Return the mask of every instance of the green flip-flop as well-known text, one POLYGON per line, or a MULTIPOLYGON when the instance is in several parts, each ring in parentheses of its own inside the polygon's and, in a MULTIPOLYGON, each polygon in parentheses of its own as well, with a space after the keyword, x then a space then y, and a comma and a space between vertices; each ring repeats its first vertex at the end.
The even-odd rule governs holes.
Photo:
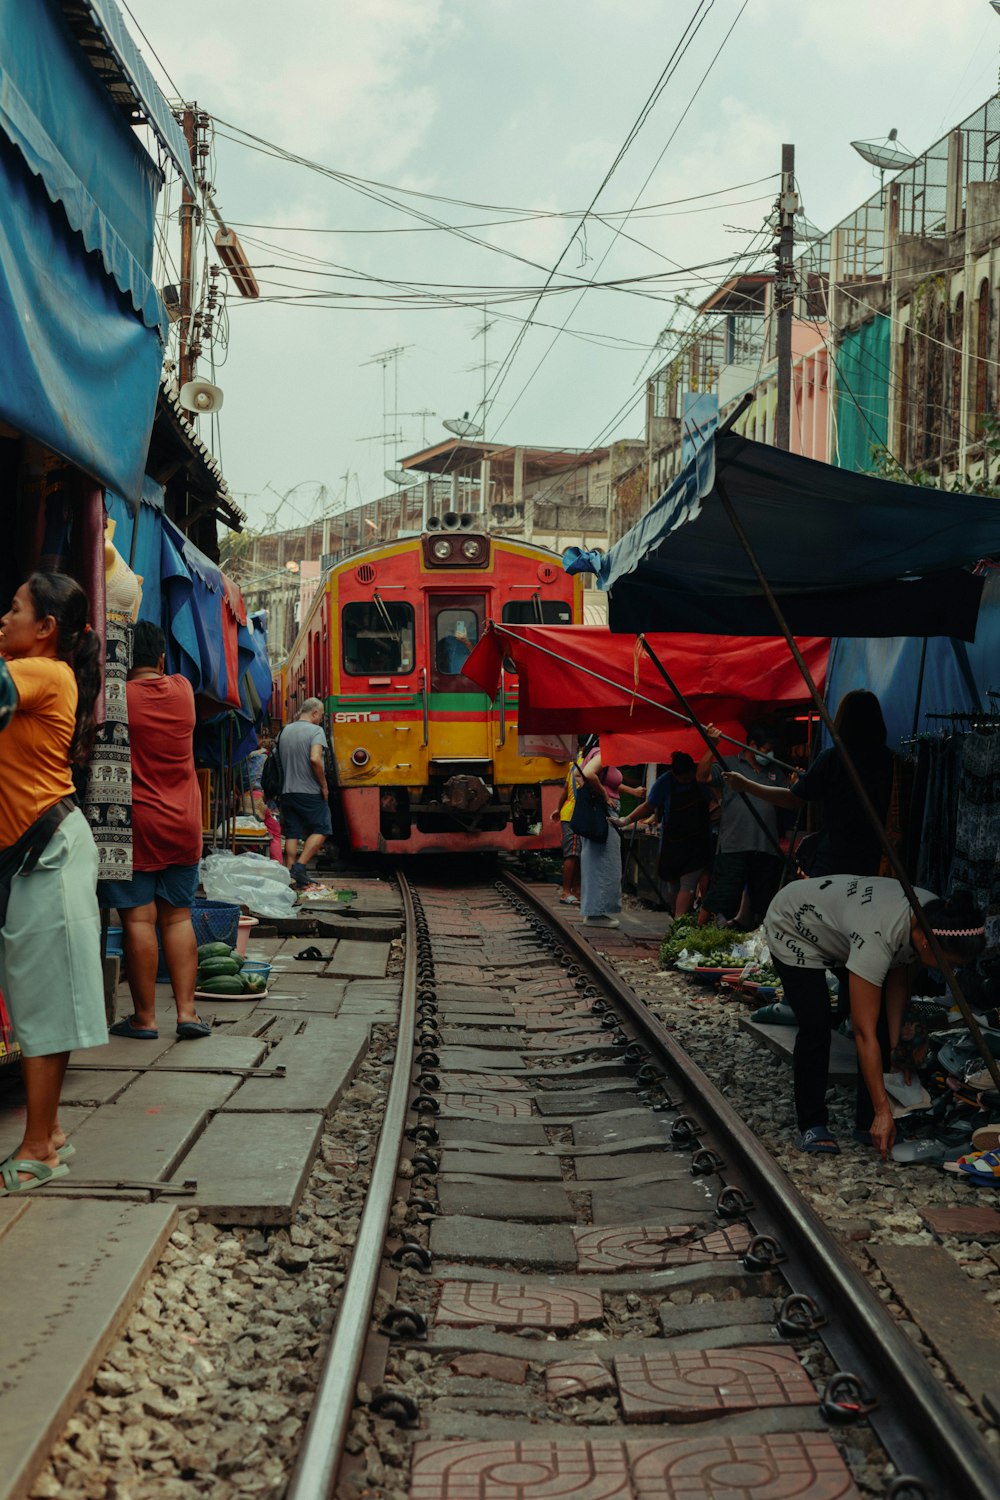
POLYGON ((0 1198, 16 1195, 33 1190, 51 1180, 68 1175, 70 1170, 66 1164, 62 1162, 52 1169, 44 1163, 32 1159, 12 1157, 0 1164, 0 1198), (21 1181, 19 1173, 31 1174, 28 1182, 21 1181))

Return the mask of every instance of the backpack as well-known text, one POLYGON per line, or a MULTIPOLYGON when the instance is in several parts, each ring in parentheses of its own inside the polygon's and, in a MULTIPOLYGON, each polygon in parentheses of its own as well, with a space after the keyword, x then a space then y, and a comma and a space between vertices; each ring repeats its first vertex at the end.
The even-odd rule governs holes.
POLYGON ((264 764, 261 775, 261 789, 266 801, 274 801, 281 794, 283 779, 283 775, 279 751, 281 734, 278 738, 271 753, 264 764))

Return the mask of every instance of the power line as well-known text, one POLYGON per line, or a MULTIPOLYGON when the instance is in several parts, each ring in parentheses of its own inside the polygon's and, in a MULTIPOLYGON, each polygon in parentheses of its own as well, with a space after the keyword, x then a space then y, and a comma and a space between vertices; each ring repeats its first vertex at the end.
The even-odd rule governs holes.
MULTIPOLYGON (((636 195, 636 202, 658 168, 721 54, 745 10, 749 0, 743 0, 741 7, 720 43, 652 167, 636 195)), ((552 339, 512 404, 508 409, 500 425, 507 421, 528 389, 551 352, 565 327, 571 320, 589 288, 583 288, 568 314, 562 330, 552 339)), ((624 224, 627 220, 627 215, 622 224, 615 227, 611 242, 606 248, 594 273, 595 278, 610 254, 617 240, 624 232, 624 224)), ((685 52, 694 38, 695 31, 684 48, 685 52)), ((683 51, 678 62, 683 58, 683 51)))
MULTIPOLYGON (((638 132, 671 79, 714 4, 714 0, 697 0, 697 4, 657 81, 642 107, 636 120, 593 196, 578 226, 549 272, 544 289, 550 285, 576 236, 638 132)), ((480 407, 484 429, 491 409, 524 340, 541 299, 539 295, 538 302, 519 331, 493 379, 480 407)))

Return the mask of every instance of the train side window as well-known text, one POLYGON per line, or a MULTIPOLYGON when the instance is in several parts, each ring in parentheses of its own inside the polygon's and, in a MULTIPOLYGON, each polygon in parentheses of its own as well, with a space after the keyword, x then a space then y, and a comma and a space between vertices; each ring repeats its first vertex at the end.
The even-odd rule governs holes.
POLYGON ((474 608, 451 608, 439 609, 436 619, 436 669, 443 675, 457 675, 461 673, 465 662, 479 640, 479 620, 474 608))
POLYGON ((561 600, 539 600, 535 598, 512 600, 505 603, 502 610, 502 623, 512 625, 531 625, 535 624, 554 625, 570 624, 572 620, 571 604, 561 600))
POLYGON ((390 601, 375 602, 361 601, 345 604, 342 613, 342 645, 344 670, 348 675, 365 676, 373 674, 411 672, 414 664, 414 609, 409 603, 390 601))

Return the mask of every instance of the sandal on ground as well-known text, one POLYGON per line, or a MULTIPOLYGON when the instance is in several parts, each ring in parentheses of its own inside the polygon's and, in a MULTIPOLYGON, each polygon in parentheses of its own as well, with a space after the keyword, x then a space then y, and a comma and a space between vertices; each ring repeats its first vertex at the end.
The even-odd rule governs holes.
POLYGON ((982 1153, 976 1153, 957 1163, 958 1174, 979 1185, 997 1186, 1000 1182, 1000 1152, 991 1151, 982 1153))
POLYGON ((109 1035, 139 1040, 153 1040, 158 1039, 159 1034, 157 1029, 140 1027, 135 1025, 135 1016, 133 1015, 113 1024, 109 1030, 109 1035))
POLYGON ((17 1195, 35 1189, 53 1179, 69 1175, 69 1167, 63 1163, 51 1168, 44 1163, 32 1159, 11 1157, 0 1165, 0 1198, 17 1195), (29 1173, 29 1181, 21 1181, 19 1173, 29 1173))
POLYGON ((332 954, 327 955, 322 953, 318 947, 312 945, 302 950, 294 956, 296 960, 314 962, 327 962, 332 960, 333 956, 332 954))
POLYGON ((571 906, 578 905, 578 901, 576 897, 572 895, 567 896, 559 896, 559 904, 562 904, 571 906))
POLYGON ((971 1141, 972 1147, 978 1152, 988 1151, 992 1152, 1000 1149, 1000 1123, 990 1123, 977 1128, 972 1132, 971 1141))
POLYGON ((211 1034, 211 1026, 197 1016, 194 1021, 178 1022, 176 1029, 177 1039, 196 1039, 206 1037, 211 1034))
POLYGON ((833 1136, 825 1126, 811 1127, 804 1131, 799 1144, 802 1151, 811 1154, 839 1154, 839 1145, 833 1136))

